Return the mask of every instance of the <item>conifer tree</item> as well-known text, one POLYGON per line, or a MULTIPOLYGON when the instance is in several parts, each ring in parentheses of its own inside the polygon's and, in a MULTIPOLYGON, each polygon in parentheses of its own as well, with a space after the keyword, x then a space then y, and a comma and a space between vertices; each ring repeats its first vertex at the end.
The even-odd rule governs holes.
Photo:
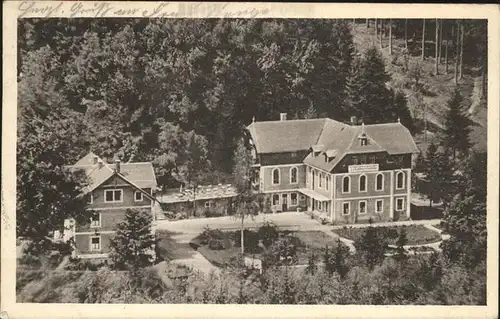
POLYGON ((330 276, 335 270, 333 260, 328 246, 326 244, 323 256, 323 261, 326 273, 328 273, 330 276))
POLYGON ((393 117, 398 119, 402 125, 406 127, 411 133, 415 133, 415 126, 409 109, 407 103, 407 99, 405 93, 402 91, 398 90, 393 93, 393 117))
POLYGON ((125 215, 125 220, 117 224, 116 232, 110 240, 110 256, 117 268, 131 268, 134 272, 153 263, 154 259, 154 254, 155 238, 151 228, 152 218, 150 214, 146 212, 127 209, 125 215))
POLYGON ((426 153, 424 165, 424 170, 426 177, 427 184, 423 191, 427 196, 429 200, 429 206, 432 207, 432 203, 435 201, 448 199, 451 193, 451 187, 453 180, 453 171, 452 166, 449 160, 449 157, 446 152, 438 152, 437 146, 433 143, 431 143, 428 148, 426 153))
POLYGON ((395 257, 401 264, 405 261, 407 257, 406 252, 404 247, 408 242, 406 230, 403 227, 399 233, 398 240, 397 238, 396 245, 397 246, 396 251, 395 257))
POLYGON ((305 271, 308 274, 314 275, 315 274, 317 270, 317 266, 316 264, 318 257, 314 252, 313 250, 309 255, 308 258, 308 263, 306 268, 305 271))
POLYGON ((442 141, 443 146, 449 149, 453 158, 454 158, 458 155, 466 156, 471 145, 470 144, 469 136, 471 129, 471 121, 464 111, 462 111, 462 103, 463 99, 458 89, 455 89, 450 99, 447 104, 448 108, 445 118, 445 123, 444 135, 442 141))
POLYGON ((347 274, 348 272, 347 262, 347 259, 349 255, 349 249, 347 246, 343 245, 339 238, 338 240, 335 251, 334 258, 334 262, 335 270, 343 280, 347 274))
POLYGON ((369 47, 360 62, 352 68, 350 76, 347 86, 349 105, 351 109, 350 112, 362 117, 365 123, 377 123, 390 121, 392 116, 392 97, 391 92, 386 85, 390 78, 385 69, 385 63, 379 51, 374 47, 369 47))
POLYGON ((360 255, 364 261, 367 267, 371 270, 377 265, 383 261, 385 257, 385 251, 387 247, 387 242, 381 236, 377 231, 375 227, 369 226, 358 241, 355 242, 355 246, 356 250, 360 255))
POLYGON ((450 235, 450 239, 443 242, 442 246, 444 255, 451 261, 458 261, 463 263, 470 268, 485 260, 486 256, 486 242, 487 238, 486 217, 486 153, 474 153, 466 159, 468 160, 463 173, 463 182, 456 195, 445 210, 442 225, 444 231, 450 235))

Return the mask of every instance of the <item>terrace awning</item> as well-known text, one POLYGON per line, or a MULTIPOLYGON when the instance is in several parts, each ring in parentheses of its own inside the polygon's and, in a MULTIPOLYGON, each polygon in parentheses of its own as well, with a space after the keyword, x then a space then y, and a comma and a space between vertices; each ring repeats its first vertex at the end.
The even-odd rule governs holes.
POLYGON ((305 188, 300 188, 302 189, 298 189, 299 192, 307 196, 319 201, 328 201, 331 199, 313 190, 305 188))

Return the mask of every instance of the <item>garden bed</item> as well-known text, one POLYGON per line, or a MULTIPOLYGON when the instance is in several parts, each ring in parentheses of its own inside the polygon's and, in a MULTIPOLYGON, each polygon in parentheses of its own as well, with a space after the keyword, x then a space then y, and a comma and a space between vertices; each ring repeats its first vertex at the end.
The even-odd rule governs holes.
MULTIPOLYGON (((405 228, 408 241, 406 245, 419 245, 433 243, 441 241, 441 235, 437 232, 429 229, 422 225, 412 225, 408 226, 380 227, 374 227, 381 236, 385 237, 390 245, 395 245, 397 240, 398 235, 401 230, 405 228)), ((366 228, 352 228, 347 226, 343 228, 332 230, 341 237, 349 239, 355 242, 360 239, 366 230, 366 228)))
MULTIPOLYGON (((218 240, 204 238, 205 234, 201 234, 193 240, 190 244, 208 260, 217 267, 224 267, 236 265, 236 261, 241 249, 239 242, 240 231, 229 231, 211 230, 217 232, 214 236, 218 240)), ((292 237, 293 241, 297 248, 297 264, 307 264, 310 254, 314 252, 320 260, 326 246, 332 248, 338 246, 338 241, 332 237, 320 231, 300 231, 296 232, 286 231, 278 231, 278 237, 288 236, 292 237)), ((254 237, 253 240, 258 242, 258 246, 252 245, 245 245, 245 256, 254 258, 263 259, 267 250, 258 231, 253 231, 245 230, 245 236, 254 237)))

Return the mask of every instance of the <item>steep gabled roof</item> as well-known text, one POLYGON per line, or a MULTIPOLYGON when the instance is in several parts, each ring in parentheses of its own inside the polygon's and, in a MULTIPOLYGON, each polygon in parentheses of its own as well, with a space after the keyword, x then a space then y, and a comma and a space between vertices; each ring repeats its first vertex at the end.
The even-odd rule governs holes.
POLYGON ((389 123, 369 125, 365 125, 365 132, 370 136, 384 149, 390 154, 397 154, 418 153, 419 151, 417 146, 409 130, 405 126, 398 122, 399 123, 389 123))
POLYGON ((352 126, 328 118, 324 119, 255 122, 247 127, 254 141, 258 153, 275 153, 314 149, 321 152, 316 156, 310 154, 304 159, 304 163, 329 171, 338 164, 346 154, 357 153, 386 152, 391 155, 398 154, 418 153, 418 149, 408 129, 400 123, 392 123, 352 126), (362 146, 359 140, 362 134, 369 142, 362 146), (328 153, 330 160, 325 160, 326 151, 328 153))
POLYGON ((253 122, 247 127, 254 141, 258 153, 274 153, 289 152, 307 150, 318 140, 325 123, 325 119, 308 119, 306 120, 265 121, 263 122, 253 122))
POLYGON ((90 152, 73 165, 66 166, 70 171, 83 170, 85 173, 89 181, 89 185, 84 189, 84 193, 91 192, 116 174, 135 187, 141 189, 150 188, 155 189, 157 185, 153 167, 151 163, 144 162, 134 163, 120 163, 120 173, 115 172, 115 164, 110 164, 105 162, 92 152, 90 152), (98 164, 93 164, 96 156, 97 160, 102 162, 102 167, 98 164))

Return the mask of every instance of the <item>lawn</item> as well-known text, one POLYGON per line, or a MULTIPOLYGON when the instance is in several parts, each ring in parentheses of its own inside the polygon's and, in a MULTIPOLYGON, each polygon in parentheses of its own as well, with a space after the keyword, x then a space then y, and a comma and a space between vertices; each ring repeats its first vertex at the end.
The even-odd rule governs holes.
MULTIPOLYGON (((382 236, 388 239, 388 243, 395 246, 398 234, 401 229, 405 229, 406 231, 408 241, 407 245, 419 245, 437 242, 441 240, 441 236, 440 234, 421 225, 410 225, 412 226, 379 227, 375 227, 376 231, 382 236)), ((332 231, 342 237, 355 241, 355 242, 359 240, 366 230, 366 228, 352 228, 347 226, 343 228, 334 230, 332 231)))
MULTIPOLYGON (((289 234, 297 239, 297 250, 298 264, 307 264, 309 255, 313 252, 320 257, 322 254, 326 245, 330 248, 336 247, 338 243, 336 239, 320 231, 309 231, 287 232, 280 231, 280 235, 289 234)), ((231 265, 240 252, 240 246, 235 242, 234 238, 240 235, 238 231, 234 232, 222 232, 224 239, 221 239, 224 243, 223 247, 216 249, 211 249, 208 244, 202 244, 200 238, 193 239, 191 245, 196 247, 201 254, 214 265, 220 267, 225 267, 231 265)), ((257 248, 245 253, 246 256, 260 259, 265 252, 265 248, 261 244, 257 248)))

